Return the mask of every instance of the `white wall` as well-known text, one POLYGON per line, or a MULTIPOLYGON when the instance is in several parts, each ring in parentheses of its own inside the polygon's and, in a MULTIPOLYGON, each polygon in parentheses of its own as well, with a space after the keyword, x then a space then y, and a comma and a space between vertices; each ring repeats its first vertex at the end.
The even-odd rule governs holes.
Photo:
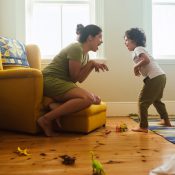
MULTIPOLYGON (((106 73, 92 73, 89 77, 81 86, 101 96, 104 101, 108 102, 108 115, 126 115, 129 113, 133 113, 137 112, 137 107, 136 102, 139 91, 142 86, 142 79, 134 76, 132 68, 133 68, 133 65, 130 54, 124 45, 123 35, 126 30, 132 27, 142 27, 146 32, 148 38, 151 34, 151 17, 150 0, 104 0, 104 30, 103 37, 104 35, 105 49, 106 63, 108 64, 110 71, 106 73)), ((12 37, 25 41, 25 5, 24 0, 0 0, 0 19, 1 23, 0 28, 0 34, 5 36, 12 37), (8 15, 5 15, 7 10, 8 8, 8 15)), ((160 64, 167 74, 167 84, 164 95, 164 100, 167 101, 167 107, 170 114, 175 113, 175 109, 173 107, 175 100, 175 95, 174 91, 175 81, 174 77, 175 71, 175 64, 160 64)), ((151 39, 149 39, 147 44, 149 49, 151 48, 151 39)), ((156 113, 151 107, 150 113, 156 113)))
POLYGON ((0 35, 1 35, 18 39, 23 42, 25 41, 25 0, 0 0, 0 19, 1 23, 0 28, 0 35))

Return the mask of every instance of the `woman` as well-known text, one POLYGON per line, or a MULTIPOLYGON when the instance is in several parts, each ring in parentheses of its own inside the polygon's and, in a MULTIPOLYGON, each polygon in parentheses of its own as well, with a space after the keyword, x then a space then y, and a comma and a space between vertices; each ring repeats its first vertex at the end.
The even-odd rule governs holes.
MULTIPOLYGON (((62 105, 56 107, 51 111, 45 114, 45 115, 38 119, 38 123, 40 127, 45 131, 46 136, 53 136, 58 135, 54 131, 52 127, 52 121, 56 120, 59 127, 60 126, 60 117, 72 113, 77 112, 86 108, 93 104, 99 104, 101 101, 100 97, 81 88, 76 85, 76 82, 82 83, 86 79, 94 68, 96 72, 103 71, 108 71, 106 64, 101 64, 89 59, 88 52, 92 51, 96 52, 98 50, 98 46, 100 46, 102 42, 102 32, 101 28, 95 25, 86 25, 83 29, 79 35, 78 42, 73 43, 67 46, 66 48, 62 49, 60 53, 54 57, 53 61, 43 70, 44 86, 44 95, 50 97, 56 101, 62 103, 62 105)), ((52 104, 49 105, 52 106, 52 104)))

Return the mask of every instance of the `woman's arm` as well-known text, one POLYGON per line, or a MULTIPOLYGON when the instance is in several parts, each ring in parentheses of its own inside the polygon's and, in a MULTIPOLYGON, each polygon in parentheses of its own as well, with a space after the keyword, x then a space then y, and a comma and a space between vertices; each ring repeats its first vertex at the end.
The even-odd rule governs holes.
POLYGON ((108 70, 107 66, 105 64, 101 64, 94 61, 93 60, 89 61, 88 62, 87 64, 82 67, 81 63, 78 61, 70 60, 69 63, 69 70, 70 76, 73 82, 77 82, 77 81, 81 83, 82 82, 86 79, 93 69, 95 68, 95 71, 99 72, 100 68, 103 71, 108 70))

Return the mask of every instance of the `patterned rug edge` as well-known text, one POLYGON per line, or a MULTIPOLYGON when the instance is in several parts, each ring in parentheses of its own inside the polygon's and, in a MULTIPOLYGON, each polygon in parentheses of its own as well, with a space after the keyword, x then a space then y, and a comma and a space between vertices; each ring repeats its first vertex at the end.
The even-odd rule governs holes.
MULTIPOLYGON (((158 121, 160 121, 160 120, 159 116, 149 116, 148 118, 149 126, 149 130, 153 132, 162 137, 171 143, 175 144, 175 116, 169 116, 169 118, 173 126, 174 127, 167 127, 159 125, 158 126, 158 121)), ((130 116, 130 118, 137 122, 138 124, 139 120, 138 116, 134 115, 135 116, 130 116)))

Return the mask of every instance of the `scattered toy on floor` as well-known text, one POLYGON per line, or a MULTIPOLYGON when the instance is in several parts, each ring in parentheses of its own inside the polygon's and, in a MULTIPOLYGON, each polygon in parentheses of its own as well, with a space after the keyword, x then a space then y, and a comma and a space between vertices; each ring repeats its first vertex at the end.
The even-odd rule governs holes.
POLYGON ((20 156, 31 156, 31 154, 29 154, 27 149, 22 149, 19 147, 18 146, 16 153, 20 156))
POLYGON ((63 156, 58 156, 63 159, 62 163, 66 165, 73 165, 75 162, 76 159, 77 158, 66 155, 61 155, 63 156))
POLYGON ((126 124, 124 123, 123 123, 118 126, 117 124, 116 128, 116 132, 124 132, 128 131, 128 128, 126 124))
POLYGON ((98 160, 94 159, 94 152, 92 151, 90 151, 92 157, 92 161, 93 175, 105 175, 105 173, 102 165, 98 160))

